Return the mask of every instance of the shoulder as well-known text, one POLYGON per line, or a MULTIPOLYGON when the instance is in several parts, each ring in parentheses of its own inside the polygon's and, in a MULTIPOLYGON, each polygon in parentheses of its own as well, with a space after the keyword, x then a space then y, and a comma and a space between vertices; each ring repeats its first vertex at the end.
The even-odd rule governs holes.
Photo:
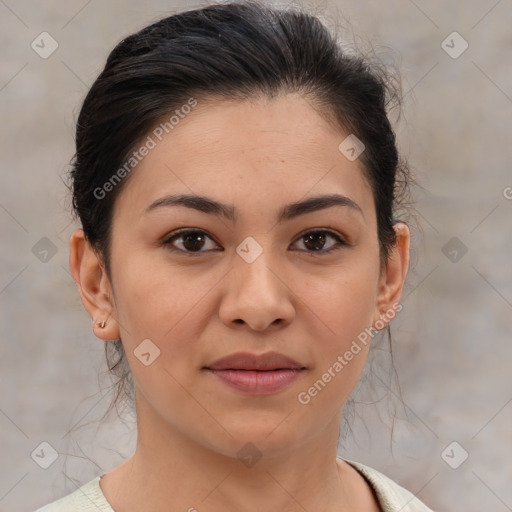
POLYGON ((350 461, 343 459, 349 464, 359 471, 368 482, 374 491, 382 508, 383 512, 434 512, 424 504, 410 492, 380 472, 372 468, 356 462, 350 461))
POLYGON ((96 477, 71 493, 59 499, 36 510, 35 512, 114 512, 106 500, 99 484, 101 476, 96 477))

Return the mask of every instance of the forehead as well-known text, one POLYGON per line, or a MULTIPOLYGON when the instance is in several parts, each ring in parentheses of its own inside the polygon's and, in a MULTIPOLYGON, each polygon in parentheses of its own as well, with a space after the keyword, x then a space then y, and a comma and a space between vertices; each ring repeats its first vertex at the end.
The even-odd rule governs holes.
POLYGON ((242 202, 241 206, 256 203, 274 204, 297 200, 309 194, 340 193, 352 198, 364 209, 372 207, 372 193, 363 172, 361 160, 349 161, 337 147, 349 134, 329 123, 307 100, 296 94, 288 94, 271 99, 265 97, 242 101, 232 101, 215 98, 197 99, 197 104, 189 113, 174 117, 172 125, 169 121, 173 113, 159 121, 143 140, 151 140, 152 147, 136 166, 129 182, 118 198, 116 208, 121 212, 128 203, 131 211, 142 210, 150 203, 166 192, 192 193, 209 196, 233 204, 242 202))

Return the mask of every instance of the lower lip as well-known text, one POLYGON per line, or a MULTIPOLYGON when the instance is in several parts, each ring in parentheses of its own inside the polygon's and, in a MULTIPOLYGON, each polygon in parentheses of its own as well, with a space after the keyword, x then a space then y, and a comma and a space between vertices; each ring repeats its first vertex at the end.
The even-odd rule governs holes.
POLYGON ((218 377, 226 384, 231 387, 245 393, 262 395, 275 393, 284 389, 297 379, 302 370, 300 369, 285 369, 281 370, 262 371, 242 370, 208 370, 218 377))

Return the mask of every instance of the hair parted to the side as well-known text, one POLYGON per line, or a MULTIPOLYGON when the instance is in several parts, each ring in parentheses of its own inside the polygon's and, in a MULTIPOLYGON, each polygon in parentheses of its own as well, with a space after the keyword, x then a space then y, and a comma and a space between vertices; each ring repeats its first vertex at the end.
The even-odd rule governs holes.
MULTIPOLYGON (((115 270, 110 267, 110 241, 113 206, 118 195, 136 170, 129 174, 103 198, 98 199, 94 192, 111 178, 158 122, 193 97, 200 103, 202 98, 216 97, 240 101, 260 96, 275 97, 282 94, 299 93, 342 134, 353 134, 364 143, 365 149, 360 158, 374 196, 381 261, 384 266, 395 241, 394 221, 408 209, 410 173, 407 163, 398 153, 394 131, 387 116, 392 108, 400 108, 401 96, 400 81, 377 61, 344 51, 336 36, 315 16, 297 8, 277 8, 256 1, 215 4, 169 16, 122 40, 111 52, 102 71, 88 92, 78 117, 76 132, 76 152, 70 173, 73 209, 84 230, 87 239, 102 258, 109 277, 115 270)), ((117 340, 104 345, 109 369, 117 378, 117 392, 107 414, 120 397, 133 401, 133 384, 121 340, 117 340)))

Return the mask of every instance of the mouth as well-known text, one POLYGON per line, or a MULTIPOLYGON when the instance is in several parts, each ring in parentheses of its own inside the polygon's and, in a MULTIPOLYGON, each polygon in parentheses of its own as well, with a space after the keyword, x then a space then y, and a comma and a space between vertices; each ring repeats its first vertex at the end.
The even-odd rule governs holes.
POLYGON ((260 355, 245 353, 237 353, 218 360, 202 368, 219 378, 221 382, 232 388, 244 393, 260 395, 272 394, 285 389, 302 373, 308 368, 294 360, 276 352, 268 352, 260 355))

